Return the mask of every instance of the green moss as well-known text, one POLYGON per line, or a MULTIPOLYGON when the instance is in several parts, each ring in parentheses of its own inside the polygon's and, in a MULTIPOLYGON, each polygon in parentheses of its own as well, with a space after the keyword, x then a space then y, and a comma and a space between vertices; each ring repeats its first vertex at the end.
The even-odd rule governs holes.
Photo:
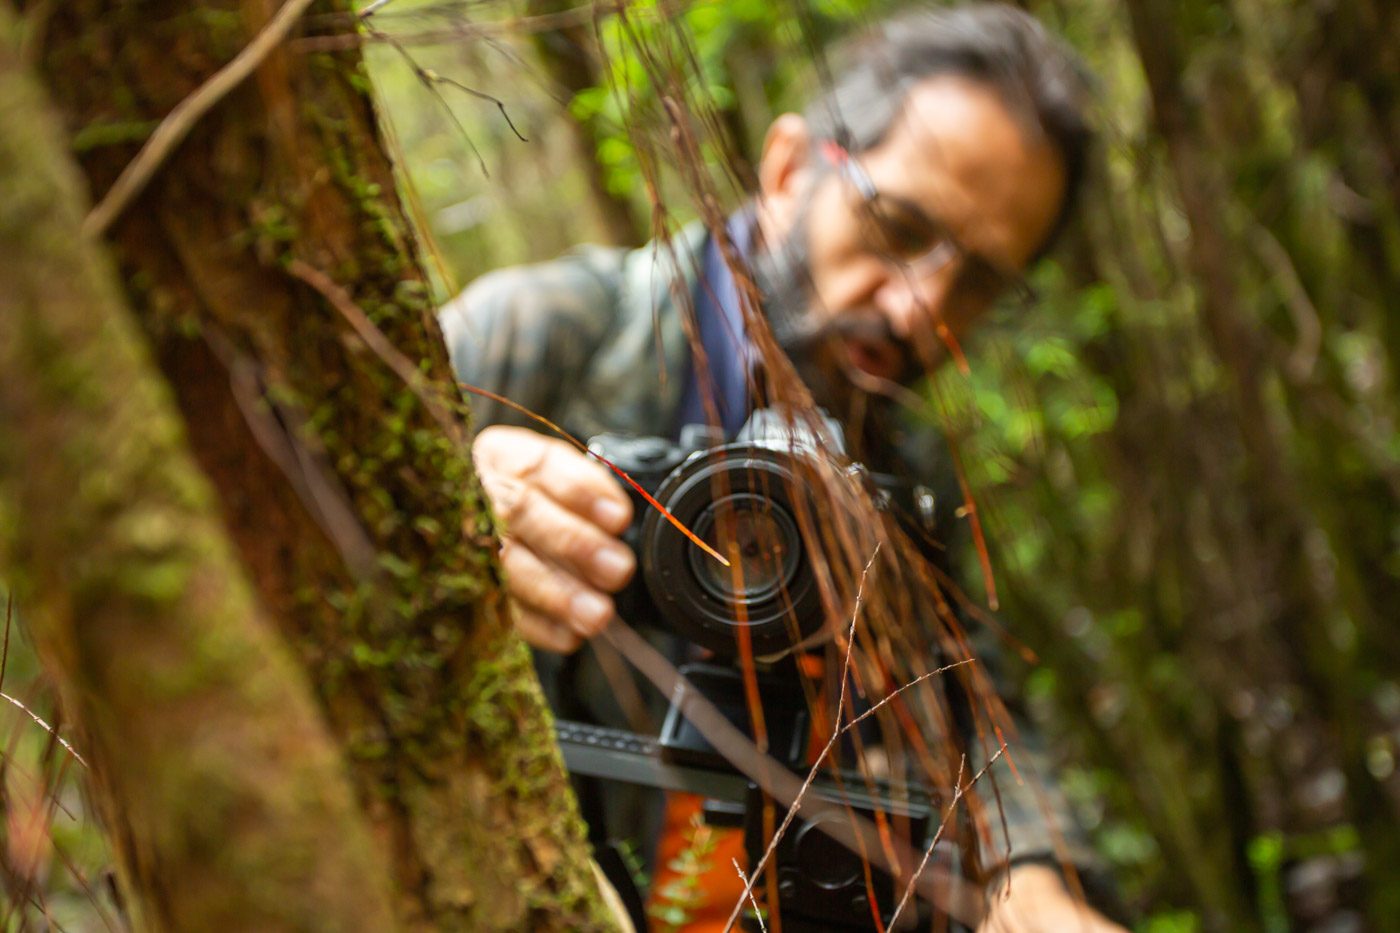
POLYGON ((357 93, 368 105, 373 103, 373 86, 369 76, 366 61, 362 58, 358 58, 351 68, 342 70, 343 75, 348 87, 357 93))
POLYGON ((112 101, 115 112, 132 121, 148 120, 151 116, 144 112, 145 108, 132 89, 119 81, 112 86, 112 101))
POLYGON ((159 120, 128 120, 124 121, 100 121, 89 124, 79 129, 72 138, 70 146, 72 151, 77 154, 83 154, 93 150, 110 146, 145 142, 159 125, 159 120))
POLYGON ((246 233, 246 242, 259 246, 274 245, 279 247, 296 241, 298 234, 297 228, 286 205, 275 202, 257 201, 250 205, 249 212, 251 224, 246 233))
POLYGON ((125 568, 119 575, 118 588, 127 595, 157 606, 165 606, 178 600, 185 594, 190 580, 191 568, 186 561, 172 557, 164 560, 139 562, 125 568))
POLYGON ((415 578, 418 570, 413 564, 391 553, 381 553, 378 558, 379 566, 391 575, 401 580, 409 580, 415 578))
POLYGON ((201 6, 189 11, 186 15, 191 22, 182 25, 182 31, 187 28, 203 38, 209 55, 218 65, 222 65, 238 54, 251 38, 251 33, 242 13, 236 9, 223 9, 213 6, 201 6))

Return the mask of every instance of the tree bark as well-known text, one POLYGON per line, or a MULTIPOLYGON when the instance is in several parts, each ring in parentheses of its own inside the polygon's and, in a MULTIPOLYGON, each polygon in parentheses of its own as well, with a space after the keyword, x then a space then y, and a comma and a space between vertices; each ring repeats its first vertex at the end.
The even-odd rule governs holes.
POLYGON ((386 866, 371 849, 369 832, 303 674, 260 609, 219 522, 210 486, 190 457, 175 407, 123 302, 110 264, 100 248, 81 237, 81 183, 35 79, 21 72, 10 11, 0 4, 0 250, 0 448, 0 511, 5 577, 20 587, 33 635, 76 720, 129 898, 131 918, 138 929, 357 930, 392 926, 386 866))
MULTIPOLYGON (((594 930, 611 926, 589 867, 587 846, 526 650, 511 630, 500 586, 494 526, 467 457, 464 424, 412 232, 395 193, 358 51, 305 54, 284 46, 202 120, 109 235, 132 304, 176 393, 197 459, 220 490, 223 519, 263 603, 305 667, 348 761, 353 787, 392 863, 396 918, 409 927, 594 930)), ((93 192, 106 191, 137 149, 117 128, 156 122, 245 45, 278 8, 273 0, 208 0, 200 3, 75 0, 53 9, 39 50, 41 67, 66 119, 93 192)), ((355 22, 346 0, 321 0, 305 22, 342 29, 355 22)))

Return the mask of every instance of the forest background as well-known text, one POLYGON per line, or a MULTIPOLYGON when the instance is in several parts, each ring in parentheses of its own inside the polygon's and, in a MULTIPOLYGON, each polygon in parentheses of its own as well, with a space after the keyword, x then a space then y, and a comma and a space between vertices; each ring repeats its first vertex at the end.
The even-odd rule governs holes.
MULTIPOLYGON (((1400 600, 1400 95, 1396 95, 1398 14, 1377 0, 1346 4, 1230 1, 1025 3, 1078 50, 1094 74, 1100 149, 1081 222, 1033 278, 1039 297, 1031 311, 1009 309, 968 347, 969 371, 944 371, 929 392, 929 416, 955 435, 988 536, 1004 621, 1029 650, 1023 700, 1052 739, 1065 787, 1146 930, 1388 929, 1400 908, 1400 640, 1394 625, 1400 600)), ((639 243, 698 215, 691 186, 667 167, 656 93, 627 30, 641 30, 685 60, 689 94, 719 116, 703 152, 733 207, 770 120, 820 87, 827 47, 903 5, 856 1, 628 3, 625 14, 545 0, 524 3, 397 0, 375 11, 367 51, 382 114, 396 142, 402 180, 440 247, 439 298, 489 268, 551 257, 580 242, 639 243)), ((68 929, 88 928, 102 875, 105 853, 69 775, 43 856, 47 910, 68 929)), ((7 706, 6 837, 13 857, 55 757, 25 713, 7 706)), ((13 626, 3 688, 52 720, 51 700, 13 626)))

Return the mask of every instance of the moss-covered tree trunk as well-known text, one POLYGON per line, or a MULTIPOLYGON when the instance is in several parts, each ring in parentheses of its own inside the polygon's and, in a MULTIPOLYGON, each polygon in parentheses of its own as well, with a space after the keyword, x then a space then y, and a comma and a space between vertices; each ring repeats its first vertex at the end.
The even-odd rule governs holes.
MULTIPOLYGON (((586 845, 524 646, 511 631, 499 587, 494 531, 466 453, 464 425, 415 244, 380 143, 359 52, 301 54, 292 40, 204 118, 110 231, 108 239, 134 310, 176 395, 196 458, 215 484, 225 526, 264 606, 309 676, 348 766, 354 791, 391 866, 395 914, 403 925, 449 929, 590 929, 608 925, 588 864, 586 845)), ((281 5, 273 0, 211 0, 207 2, 76 0, 32 6, 30 43, 95 197, 107 191, 157 122, 251 40, 281 5)), ((304 26, 343 29, 354 22, 345 0, 314 3, 304 26)))
POLYGON ((290 652, 258 607, 217 518, 211 489, 188 453, 175 407, 125 306, 107 257, 79 234, 82 186, 36 80, 21 72, 11 13, 0 4, 0 279, 0 565, 27 605, 32 633, 82 730, 82 744, 130 898, 132 920, 139 929, 360 929, 391 924, 386 865, 371 849, 368 825, 356 806, 336 749, 290 652))

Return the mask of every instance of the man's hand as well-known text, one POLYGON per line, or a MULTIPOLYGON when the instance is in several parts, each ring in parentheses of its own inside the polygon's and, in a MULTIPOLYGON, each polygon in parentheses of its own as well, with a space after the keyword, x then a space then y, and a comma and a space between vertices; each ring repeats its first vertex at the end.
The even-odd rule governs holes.
POLYGON ((480 431, 473 444, 474 461, 486 492, 505 527, 502 554, 509 594, 514 598, 516 627, 527 641, 538 648, 565 653, 576 650, 582 641, 602 631, 615 612, 610 594, 624 586, 635 570, 635 555, 618 537, 628 526, 632 517, 631 501, 607 469, 562 440, 548 438, 525 428, 494 426, 480 431))
POLYGON ((978 929, 978 933, 1128 933, 1124 929, 1072 897, 1057 872, 1045 866, 1026 864, 1012 869, 1009 885, 1000 881, 991 893, 989 909, 978 929))

